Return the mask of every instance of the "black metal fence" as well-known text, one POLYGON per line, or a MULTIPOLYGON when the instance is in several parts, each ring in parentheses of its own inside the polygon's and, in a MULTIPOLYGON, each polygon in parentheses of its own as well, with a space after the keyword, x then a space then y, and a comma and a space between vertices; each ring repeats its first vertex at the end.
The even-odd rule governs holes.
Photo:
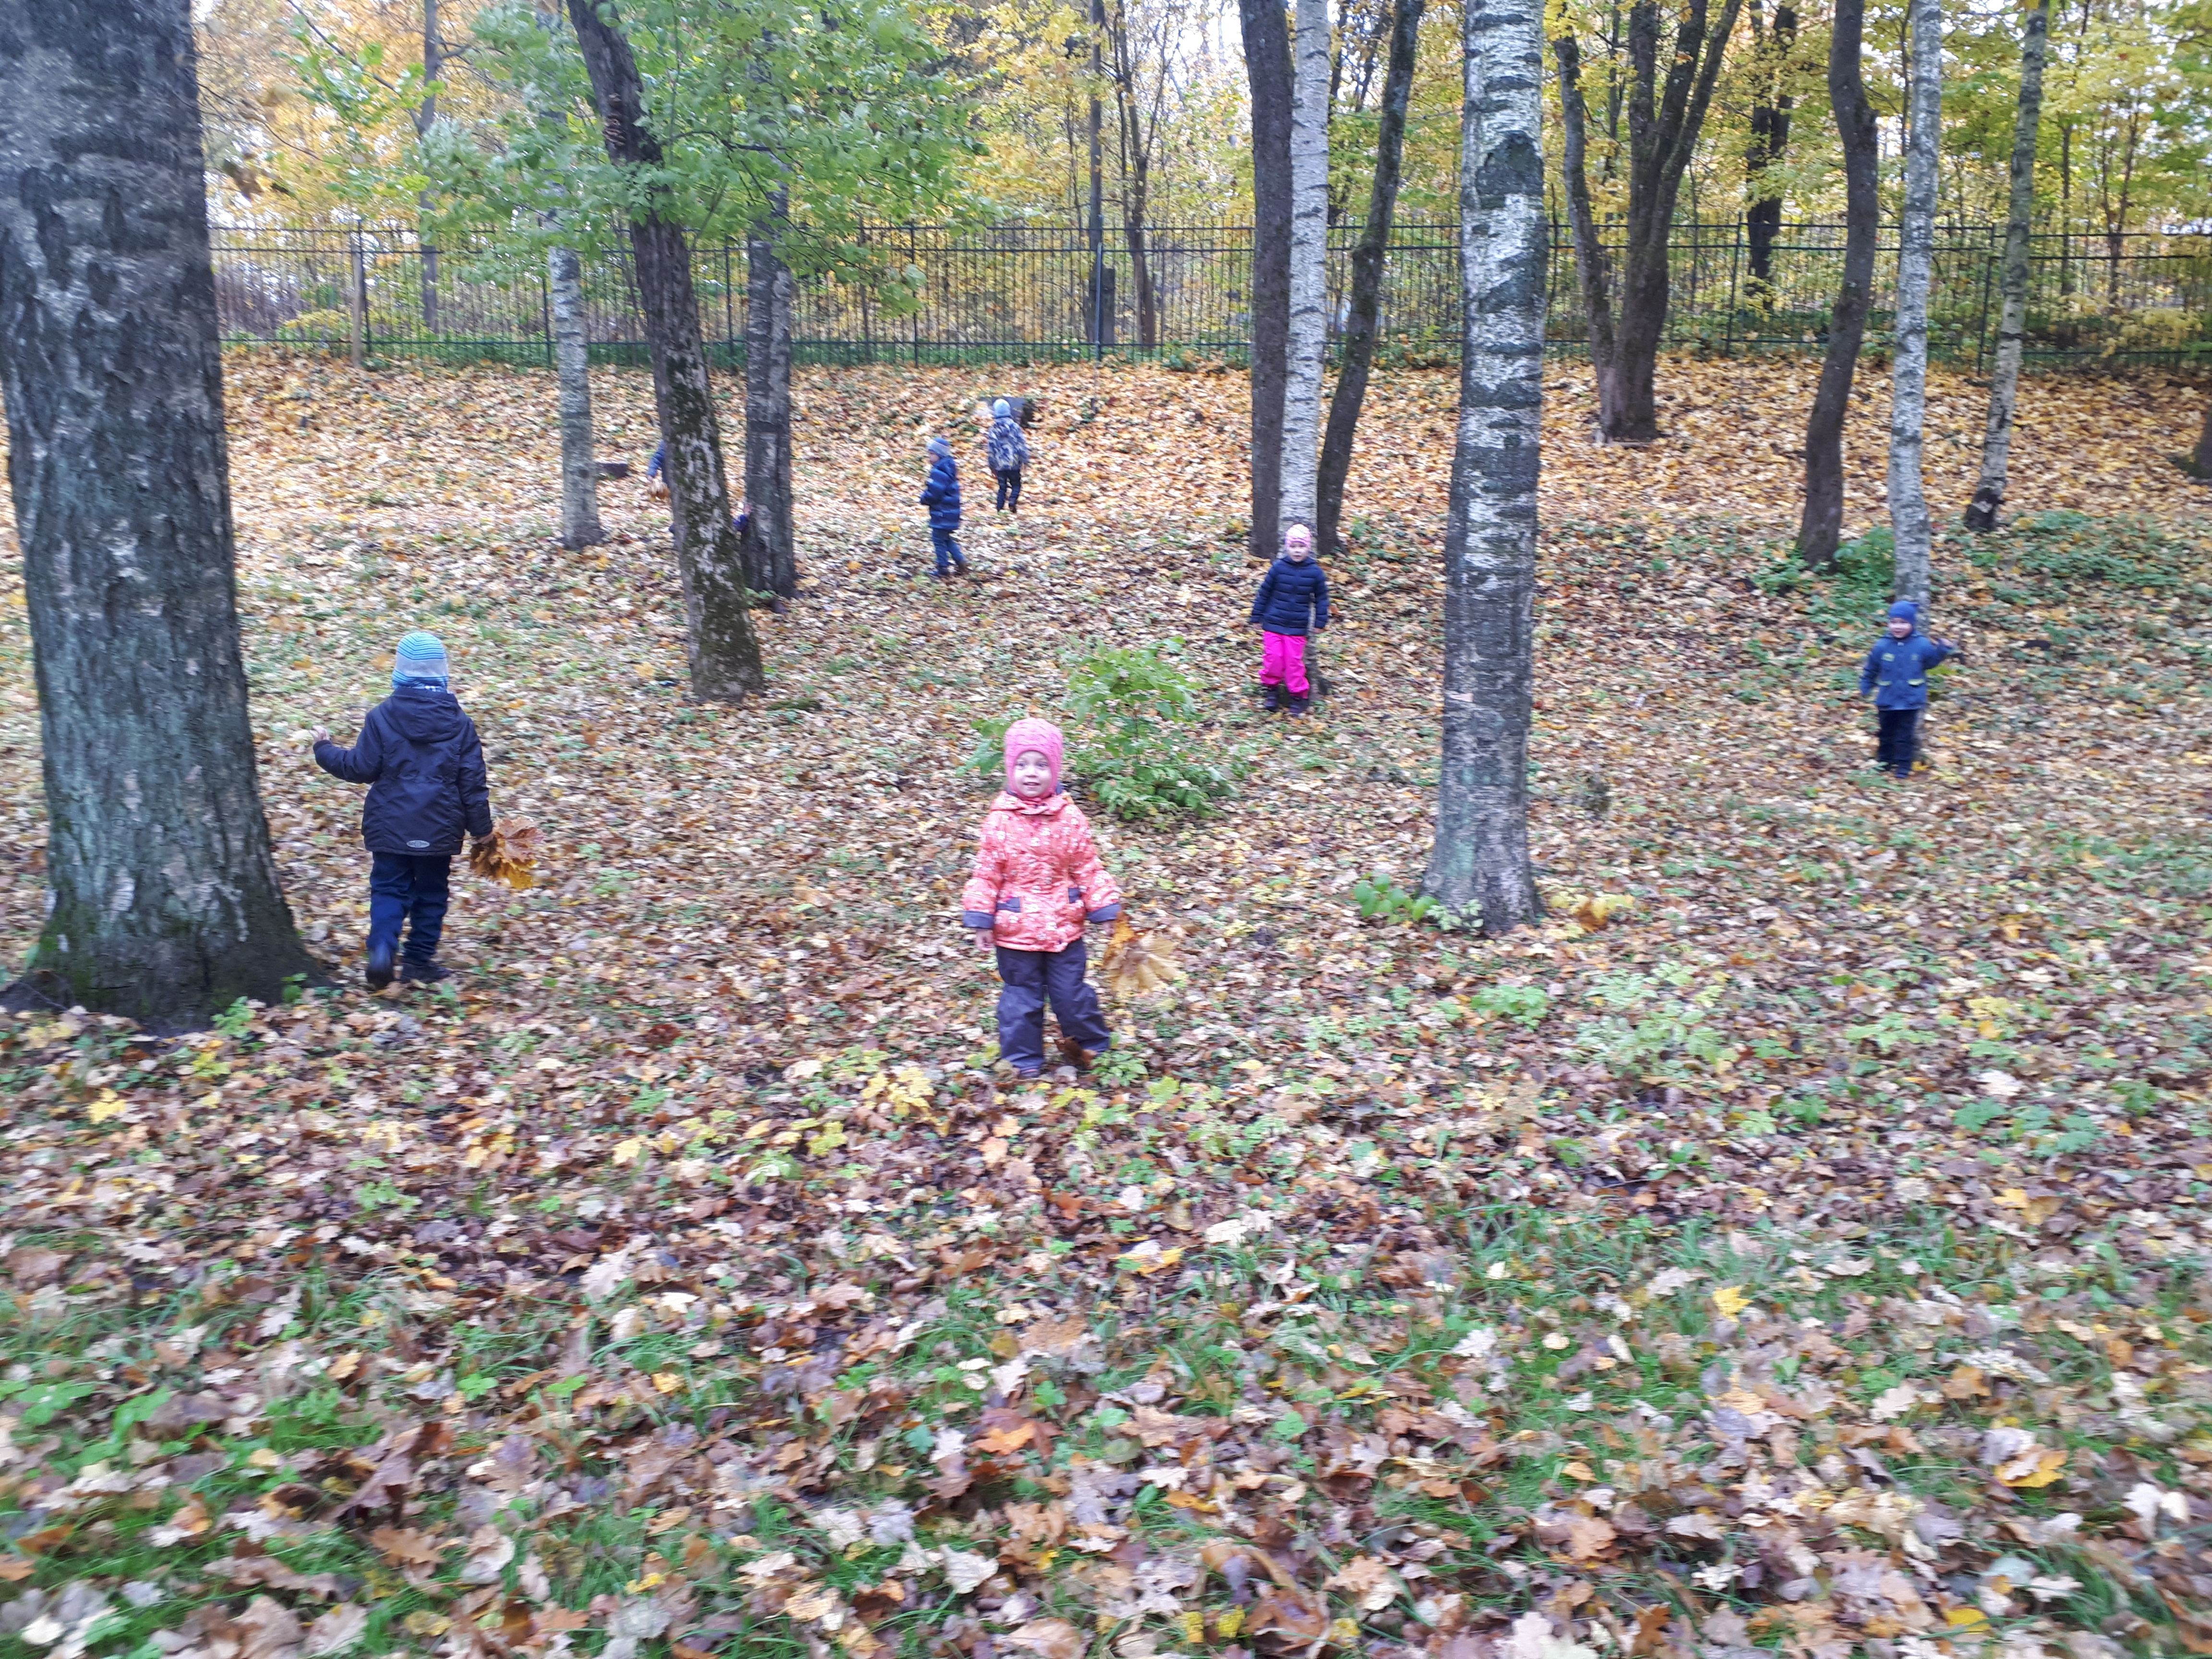
MULTIPOLYGON (((864 245, 880 281, 809 278, 798 286, 793 343, 798 361, 854 362, 1076 359, 1093 355, 1236 357, 1248 343, 1251 230, 1234 224, 1149 227, 1143 264, 1153 300, 1150 337, 1142 326, 1136 266, 1121 234, 1109 234, 1094 302, 1092 255, 1079 227, 1029 224, 974 228, 885 227, 867 231, 864 245)), ((220 313, 228 339, 379 355, 550 361, 550 313, 543 269, 489 249, 441 249, 432 260, 406 233, 255 229, 218 228, 214 257, 220 313)), ((2039 234, 2033 239, 2027 356, 2032 365, 2212 362, 2212 236, 2146 232, 2039 234)), ((1669 345, 1723 353, 1817 347, 1841 272, 1841 225, 1784 225, 1760 275, 1742 222, 1682 222, 1673 235, 1669 345)), ((1448 362, 1457 349, 1459 297, 1455 225, 1401 225, 1386 258, 1382 323, 1385 361, 1448 362)), ((1931 307, 1931 352, 1942 360, 1981 365, 1995 345, 2002 226, 1949 226, 1938 230, 1931 307)), ((615 254, 585 264, 587 326, 596 359, 643 362, 644 335, 629 258, 615 254)), ((703 331, 720 362, 742 361, 745 304, 745 258, 740 246, 702 246, 694 257, 703 331)), ((1553 226, 1550 339, 1562 355, 1587 349, 1571 239, 1553 226)), ((1331 233, 1328 281, 1340 317, 1356 226, 1331 233)), ((1886 326, 1897 246, 1893 229, 1885 230, 1872 337, 1886 326)))

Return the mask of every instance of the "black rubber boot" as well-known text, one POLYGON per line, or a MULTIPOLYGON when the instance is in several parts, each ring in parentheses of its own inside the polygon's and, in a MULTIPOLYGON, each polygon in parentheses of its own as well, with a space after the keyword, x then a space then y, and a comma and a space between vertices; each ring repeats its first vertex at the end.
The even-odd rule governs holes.
POLYGON ((392 982, 394 952, 390 945, 373 945, 368 954, 364 972, 365 982, 372 991, 381 991, 392 982))
POLYGON ((1293 715, 1302 715, 1306 713, 1310 704, 1310 694, 1297 694, 1291 696, 1288 705, 1289 712, 1293 715))
POLYGON ((453 978, 452 971, 434 961, 425 963, 404 961, 400 964, 398 977, 401 983, 407 984, 441 982, 453 978))
POLYGON ((1268 684, 1262 687, 1263 708, 1269 712, 1276 711, 1283 708, 1283 696, 1281 688, 1273 684, 1268 684))

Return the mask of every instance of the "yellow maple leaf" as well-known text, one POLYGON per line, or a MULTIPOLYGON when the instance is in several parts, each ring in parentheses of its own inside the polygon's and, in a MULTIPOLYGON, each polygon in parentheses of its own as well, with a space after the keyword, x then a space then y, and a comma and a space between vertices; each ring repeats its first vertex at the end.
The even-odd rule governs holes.
POLYGON ((612 1161, 617 1165, 629 1164, 635 1160, 644 1149, 644 1141, 639 1138, 631 1138, 618 1144, 612 1150, 612 1161))
POLYGON ((88 1106, 88 1117, 91 1123, 99 1124, 120 1115, 127 1109, 128 1103, 118 1097, 111 1091, 105 1091, 100 1097, 88 1106))
POLYGON ((2039 1489, 2053 1484, 2063 1476, 2069 1455, 2063 1449, 2044 1449, 2039 1447, 2004 1465, 1997 1471, 1998 1478, 2006 1486, 2016 1489, 2039 1489))
POLYGON ((1740 1286, 1729 1285, 1718 1288, 1713 1292, 1711 1299, 1715 1306, 1723 1316, 1733 1318, 1741 1313, 1750 1304, 1751 1298, 1740 1286))
POLYGON ((671 1371, 653 1374, 652 1380, 656 1389, 661 1394, 671 1395, 682 1391, 686 1386, 685 1381, 679 1374, 671 1371))
POLYGON ((1138 935, 1125 913, 1116 919, 1107 946, 1100 959, 1100 976, 1116 1000, 1127 1001, 1160 991, 1183 977, 1183 971, 1175 960, 1173 939, 1161 935, 1138 935))

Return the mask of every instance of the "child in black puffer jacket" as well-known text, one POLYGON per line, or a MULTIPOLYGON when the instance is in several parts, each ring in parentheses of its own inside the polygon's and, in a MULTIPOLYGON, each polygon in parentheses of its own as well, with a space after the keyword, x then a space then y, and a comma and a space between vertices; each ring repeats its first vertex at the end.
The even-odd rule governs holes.
POLYGON ((314 728, 314 758, 323 769, 349 782, 369 784, 362 816, 363 842, 371 854, 370 910, 365 978, 372 990, 392 983, 404 925, 409 928, 398 975, 403 982, 436 982, 451 975, 435 959, 449 900, 449 869, 466 836, 482 839, 493 831, 484 757, 476 729, 450 690, 450 672, 444 647, 435 635, 414 631, 399 641, 392 682, 393 695, 368 711, 354 748, 340 748, 325 728, 314 728))
POLYGON ((1262 690, 1267 709, 1286 707, 1291 714, 1304 714, 1311 701, 1304 657, 1308 633, 1322 631, 1329 621, 1327 578, 1312 556, 1313 533, 1308 526, 1294 522, 1285 531, 1284 550, 1259 586, 1249 621, 1263 630, 1262 690))

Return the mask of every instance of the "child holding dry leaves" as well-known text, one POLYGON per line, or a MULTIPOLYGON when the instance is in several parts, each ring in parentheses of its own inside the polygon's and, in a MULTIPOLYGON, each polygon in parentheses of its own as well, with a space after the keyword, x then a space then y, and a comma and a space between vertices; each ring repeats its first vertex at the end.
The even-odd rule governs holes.
POLYGON ((372 857, 365 980, 373 991, 390 985, 405 928, 405 954, 398 969, 402 982, 436 982, 451 975, 435 959, 448 905, 450 866, 465 833, 480 840, 494 833, 484 758, 477 731, 450 689, 450 670, 445 648, 435 635, 410 632, 398 645, 390 696, 367 713, 356 746, 341 749, 325 727, 313 728, 313 757, 323 769, 349 782, 369 784, 362 816, 362 839, 372 857))
POLYGON ((1119 887, 1102 864, 1085 817, 1060 788, 1064 739, 1056 726, 1026 718, 1008 726, 1003 747, 1008 787, 993 803, 983 826, 975 871, 963 892, 963 922, 979 945, 993 945, 1003 988, 997 1006, 1000 1056, 1022 1079, 1035 1079, 1043 1068, 1042 1014, 1049 1000, 1069 1062, 1085 1067, 1109 1047, 1110 1036, 1096 990, 1087 982, 1086 925, 1113 921, 1121 912, 1119 887))

